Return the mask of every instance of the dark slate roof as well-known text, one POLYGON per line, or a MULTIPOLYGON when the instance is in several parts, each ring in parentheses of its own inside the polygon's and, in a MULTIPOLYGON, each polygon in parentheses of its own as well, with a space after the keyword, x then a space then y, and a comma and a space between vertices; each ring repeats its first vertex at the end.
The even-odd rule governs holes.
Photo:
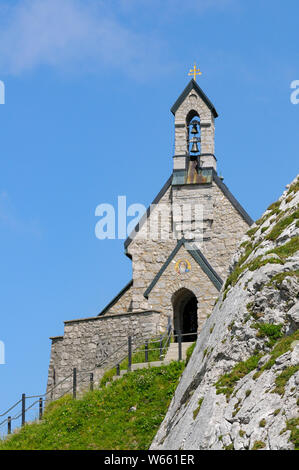
POLYGON ((98 315, 99 316, 103 315, 118 301, 121 297, 133 284, 133 280, 131 280, 113 299, 112 300, 98 315))
MULTIPOLYGON (((218 176, 216 171, 213 169, 213 179, 219 188, 228 199, 233 206, 246 222, 250 227, 254 223, 253 219, 249 215, 229 190, 228 188, 218 176)), ((157 204, 166 192, 171 185, 173 175, 172 174, 152 203, 153 204, 157 204)), ((150 206, 144 215, 136 226, 135 231, 139 230, 150 215, 150 206)), ((131 235, 124 241, 125 252, 132 241, 131 235)))
MULTIPOLYGON (((189 249, 185 247, 188 252, 199 265, 214 285, 218 291, 220 291, 223 283, 222 279, 220 277, 212 267, 203 254, 199 249, 195 250, 189 249)), ((181 247, 188 242, 184 239, 179 240, 176 246, 169 256, 144 293, 144 297, 147 298, 154 287, 166 269, 181 247)))
POLYGON ((171 111, 174 115, 175 114, 177 110, 182 103, 191 91, 193 88, 206 104, 209 108, 213 114, 216 119, 218 116, 218 114, 214 106, 194 79, 191 79, 191 80, 186 87, 173 106, 172 105, 171 111))
POLYGON ((223 281, 219 275, 217 273, 212 267, 204 256, 200 249, 196 249, 198 250, 187 250, 189 253, 200 266, 202 269, 207 275, 212 282, 214 284, 218 291, 220 291, 223 283, 223 281))

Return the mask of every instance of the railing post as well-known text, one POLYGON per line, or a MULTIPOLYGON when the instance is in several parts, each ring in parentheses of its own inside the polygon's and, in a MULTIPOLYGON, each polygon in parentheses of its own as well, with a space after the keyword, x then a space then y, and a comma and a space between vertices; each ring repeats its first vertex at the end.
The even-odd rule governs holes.
POLYGON ((160 361, 162 361, 163 357, 163 337, 164 336, 160 335, 160 361))
POLYGON ((145 343, 145 362, 148 362, 148 340, 146 340, 145 343))
POLYGON ((25 415, 26 399, 26 395, 24 394, 22 394, 22 411, 21 415, 22 423, 22 428, 25 424, 25 415))
POLYGON ((178 332, 178 360, 181 361, 182 359, 182 337, 180 329, 178 332))
POLYGON ((119 376, 120 376, 120 364, 117 364, 116 367, 116 375, 119 376))
POLYGON ((92 373, 90 373, 90 391, 93 391, 94 389, 94 374, 92 373))
POLYGON ((128 371, 131 371, 132 367, 131 368, 132 364, 132 338, 130 335, 128 338, 128 371))
POLYGON ((8 433, 10 436, 11 432, 11 416, 9 416, 8 419, 8 433))
POLYGON ((75 368, 73 368, 73 399, 76 399, 77 385, 77 369, 75 368))
POLYGON ((42 396, 39 400, 39 420, 42 420, 43 414, 43 400, 42 396))

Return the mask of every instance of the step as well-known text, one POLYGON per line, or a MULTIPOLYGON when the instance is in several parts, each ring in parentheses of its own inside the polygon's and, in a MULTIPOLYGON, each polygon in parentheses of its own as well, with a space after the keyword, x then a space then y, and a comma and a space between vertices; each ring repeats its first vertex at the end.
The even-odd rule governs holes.
MULTIPOLYGON (((178 343, 170 343, 169 347, 165 357, 163 361, 157 361, 140 363, 132 364, 131 369, 133 371, 153 367, 160 367, 164 365, 168 364, 173 361, 178 361, 178 343)), ((194 343, 192 342, 188 342, 182 343, 182 359, 184 360, 186 357, 186 352, 189 347, 194 343)), ((120 375, 116 375, 112 377, 112 381, 115 381, 123 377, 129 371, 126 369, 120 371, 120 375)), ((112 382, 109 382, 105 385, 107 386, 112 382)))
MULTIPOLYGON (((164 361, 168 363, 169 362, 173 360, 178 360, 179 348, 179 347, 178 343, 171 343, 169 347, 166 355, 164 361)), ((192 342, 183 342, 182 345, 182 359, 186 359, 186 355, 187 349, 194 343, 192 342)))
MULTIPOLYGON (((164 363, 163 361, 152 361, 154 362, 149 362, 132 364, 131 370, 133 371, 142 369, 146 368, 155 367, 160 367, 165 364, 164 363)), ((122 377, 127 373, 128 373, 128 370, 122 370, 121 369, 119 377, 118 375, 116 375, 112 377, 112 381, 118 380, 118 379, 122 377)))

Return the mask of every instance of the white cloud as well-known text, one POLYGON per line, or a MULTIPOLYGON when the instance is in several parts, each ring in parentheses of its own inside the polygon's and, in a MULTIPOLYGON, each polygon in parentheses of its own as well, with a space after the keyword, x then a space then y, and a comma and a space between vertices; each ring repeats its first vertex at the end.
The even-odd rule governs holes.
POLYGON ((84 66, 84 70, 104 68, 121 69, 129 74, 143 75, 148 63, 156 63, 159 68, 163 69, 160 53, 164 46, 163 42, 152 36, 134 32, 117 20, 101 0, 22 0, 16 2, 13 6, 2 8, 0 12, 0 68, 4 74, 17 74, 45 65, 61 69, 78 68, 84 66))
POLYGON ((236 0, 114 0, 115 4, 116 4, 125 11, 131 11, 138 8, 141 9, 155 9, 157 19, 161 14, 165 19, 167 15, 172 15, 176 13, 181 15, 183 13, 191 14, 192 13, 201 14, 211 9, 218 10, 234 5, 236 0))
POLYGON ((119 70, 131 76, 144 77, 151 68, 151 76, 170 72, 174 66, 169 57, 168 44, 161 38, 162 30, 157 33, 157 20, 164 21, 170 20, 171 15, 180 15, 186 13, 200 14, 209 9, 218 9, 234 2, 235 0, 79 0, 9 0, 3 0, 0 9, 0 69, 2 74, 18 74, 35 69, 41 66, 48 66, 61 70, 119 70), (152 33, 140 32, 140 25, 138 19, 143 16, 152 20, 152 33), (129 25, 135 19, 135 29, 129 25))

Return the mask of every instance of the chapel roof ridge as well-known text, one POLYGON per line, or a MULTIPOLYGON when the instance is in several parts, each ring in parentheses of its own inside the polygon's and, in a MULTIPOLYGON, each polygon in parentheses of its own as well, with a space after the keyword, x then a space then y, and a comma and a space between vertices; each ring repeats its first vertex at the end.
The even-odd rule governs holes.
POLYGON ((185 88, 172 107, 171 110, 172 113, 175 114, 177 110, 182 103, 185 99, 192 89, 194 89, 199 95, 209 108, 213 114, 216 119, 218 116, 218 114, 213 104, 212 103, 197 83, 194 79, 191 79, 185 88))

